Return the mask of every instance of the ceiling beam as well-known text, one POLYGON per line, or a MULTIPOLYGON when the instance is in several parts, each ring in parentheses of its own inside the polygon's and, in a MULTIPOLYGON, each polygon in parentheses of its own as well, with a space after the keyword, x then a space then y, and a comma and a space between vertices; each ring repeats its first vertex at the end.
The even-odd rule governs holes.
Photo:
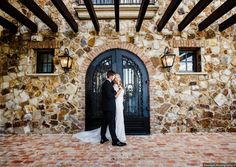
POLYGON ((147 10, 148 6, 150 2, 150 0, 142 0, 142 2, 140 8, 138 17, 136 25, 136 32, 139 32, 143 21, 147 10))
POLYGON ((183 20, 178 26, 178 30, 180 31, 184 30, 185 27, 196 17, 213 1, 214 0, 200 0, 193 8, 183 20))
POLYGON ((54 5, 65 19, 70 26, 73 30, 74 32, 78 32, 78 26, 76 22, 71 14, 67 8, 62 0, 51 0, 54 5))
POLYGON ((157 31, 158 31, 160 32, 164 27, 175 11, 181 2, 183 0, 172 0, 165 12, 163 16, 157 26, 157 31))
POLYGON ((17 33, 17 26, 16 26, 12 23, 4 18, 0 16, 0 25, 1 25, 5 28, 9 30, 14 33, 17 33))
POLYGON ((0 0, 0 9, 7 13, 8 14, 12 17, 14 18, 27 27, 33 32, 36 33, 37 31, 37 25, 34 23, 24 15, 20 12, 14 7, 9 3, 8 2, 7 0, 0 0))
POLYGON ((50 17, 33 1, 35 0, 20 0, 21 4, 22 3, 31 11, 47 25, 53 32, 57 32, 58 31, 58 27, 56 23, 54 23, 50 17))
POLYGON ((86 7, 92 21, 96 31, 97 31, 97 34, 100 30, 100 28, 99 24, 95 11, 91 0, 85 0, 84 3, 86 7))
POLYGON ((221 31, 221 32, 228 28, 234 24, 236 23, 236 14, 235 14, 223 22, 219 25, 219 31, 221 31))
POLYGON ((119 32, 119 2, 120 4, 119 0, 114 0, 115 16, 116 28, 116 32, 119 32))
POLYGON ((199 31, 201 31, 205 29, 209 26, 214 22, 217 20, 229 11, 236 6, 236 0, 228 0, 224 3, 218 8, 209 16, 198 25, 199 29, 199 31))

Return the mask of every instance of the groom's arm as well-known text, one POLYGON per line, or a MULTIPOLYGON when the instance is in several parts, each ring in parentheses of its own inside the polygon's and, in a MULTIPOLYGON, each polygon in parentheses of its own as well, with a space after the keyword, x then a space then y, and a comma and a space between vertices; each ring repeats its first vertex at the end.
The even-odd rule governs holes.
POLYGON ((106 97, 110 99, 110 98, 114 98, 116 94, 116 92, 113 88, 112 86, 107 84, 107 85, 104 86, 104 92, 106 95, 106 97))

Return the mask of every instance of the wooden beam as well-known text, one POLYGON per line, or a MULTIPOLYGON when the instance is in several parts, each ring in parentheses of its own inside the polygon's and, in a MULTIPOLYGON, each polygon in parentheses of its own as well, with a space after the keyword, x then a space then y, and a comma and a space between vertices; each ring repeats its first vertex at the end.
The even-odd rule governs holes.
POLYGON ((236 6, 236 0, 228 0, 218 8, 209 16, 198 25, 199 29, 199 31, 201 31, 205 29, 218 19, 229 11, 236 6))
POLYGON ((33 1, 35 0, 20 0, 21 4, 22 3, 31 11, 46 24, 53 32, 57 32, 58 31, 58 27, 56 23, 54 23, 50 17, 33 1))
POLYGON ((200 0, 193 8, 183 20, 178 26, 178 30, 181 31, 196 17, 213 1, 214 0, 200 0))
POLYGON ((90 16, 90 18, 91 18, 96 31, 99 32, 100 30, 99 24, 95 11, 91 0, 85 0, 84 3, 90 16))
POLYGON ((74 32, 78 32, 78 26, 76 22, 71 14, 67 8, 62 0, 51 0, 54 5, 65 19, 70 26, 73 30, 74 32))
POLYGON ((140 8, 138 17, 136 25, 136 32, 139 32, 144 18, 147 10, 147 8, 150 2, 150 0, 142 0, 142 2, 140 8))
POLYGON ((116 32, 119 32, 119 2, 120 4, 119 0, 114 0, 115 16, 116 28, 116 32))
POLYGON ((228 28, 234 24, 236 23, 236 14, 235 14, 223 22, 219 25, 219 31, 221 31, 221 32, 228 28))
POLYGON ((4 18, 0 16, 0 25, 1 25, 5 28, 11 31, 11 32, 16 33, 17 31, 17 26, 16 26, 12 23, 4 18))
POLYGON ((164 27, 175 11, 181 2, 183 0, 172 0, 165 12, 163 16, 157 26, 157 31, 158 31, 160 32, 164 27))
POLYGON ((37 31, 37 25, 34 23, 24 15, 20 12, 14 7, 9 3, 8 2, 7 0, 0 0, 0 9, 7 13, 8 14, 12 17, 14 18, 27 27, 33 32, 36 33, 37 31))

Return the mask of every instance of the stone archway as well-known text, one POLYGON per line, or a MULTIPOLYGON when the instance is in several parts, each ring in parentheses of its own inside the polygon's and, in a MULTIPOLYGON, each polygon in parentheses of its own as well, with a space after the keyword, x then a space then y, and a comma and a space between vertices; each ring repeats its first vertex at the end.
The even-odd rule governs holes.
MULTIPOLYGON (((154 84, 153 86, 154 80, 155 79, 151 76, 154 76, 155 72, 155 69, 149 58, 144 55, 144 51, 141 49, 137 47, 132 44, 128 43, 113 42, 109 42, 111 43, 101 46, 97 47, 93 50, 88 53, 83 63, 80 67, 79 69, 81 78, 83 79, 83 83, 80 87, 85 89, 85 80, 87 71, 92 61, 100 54, 106 51, 107 50, 118 48, 130 51, 131 52, 138 56, 143 62, 145 64, 149 77, 149 86, 150 111, 150 130, 152 133, 152 127, 154 124, 154 120, 152 112, 153 112, 152 108, 150 107, 154 105, 154 101, 153 99, 155 91, 150 91, 151 90, 153 90, 154 84)), ((85 125, 85 117, 83 117, 84 120, 80 120, 83 122, 83 126, 85 125)), ((85 99, 85 92, 84 90, 83 93, 83 99, 85 99)), ((85 109, 83 108, 83 113, 85 113, 85 109)), ((84 106, 85 106, 85 100, 84 101, 83 107, 84 106)))

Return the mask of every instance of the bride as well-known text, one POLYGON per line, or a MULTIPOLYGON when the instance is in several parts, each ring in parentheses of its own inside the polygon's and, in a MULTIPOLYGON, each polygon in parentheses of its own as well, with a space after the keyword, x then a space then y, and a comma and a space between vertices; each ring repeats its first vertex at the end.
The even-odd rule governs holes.
MULTIPOLYGON (((117 138, 122 142, 125 142, 126 140, 124 122, 123 110, 124 108, 123 103, 124 89, 122 84, 121 79, 119 74, 115 74, 114 84, 113 87, 116 92, 117 92, 115 101, 116 105, 116 126, 115 130, 117 138)), ((71 137, 76 138, 83 142, 88 143, 99 143, 101 139, 100 131, 101 133, 101 127, 90 131, 79 132, 71 137)), ((107 128, 106 137, 110 140, 111 140, 111 136, 109 130, 109 128, 107 128)))

